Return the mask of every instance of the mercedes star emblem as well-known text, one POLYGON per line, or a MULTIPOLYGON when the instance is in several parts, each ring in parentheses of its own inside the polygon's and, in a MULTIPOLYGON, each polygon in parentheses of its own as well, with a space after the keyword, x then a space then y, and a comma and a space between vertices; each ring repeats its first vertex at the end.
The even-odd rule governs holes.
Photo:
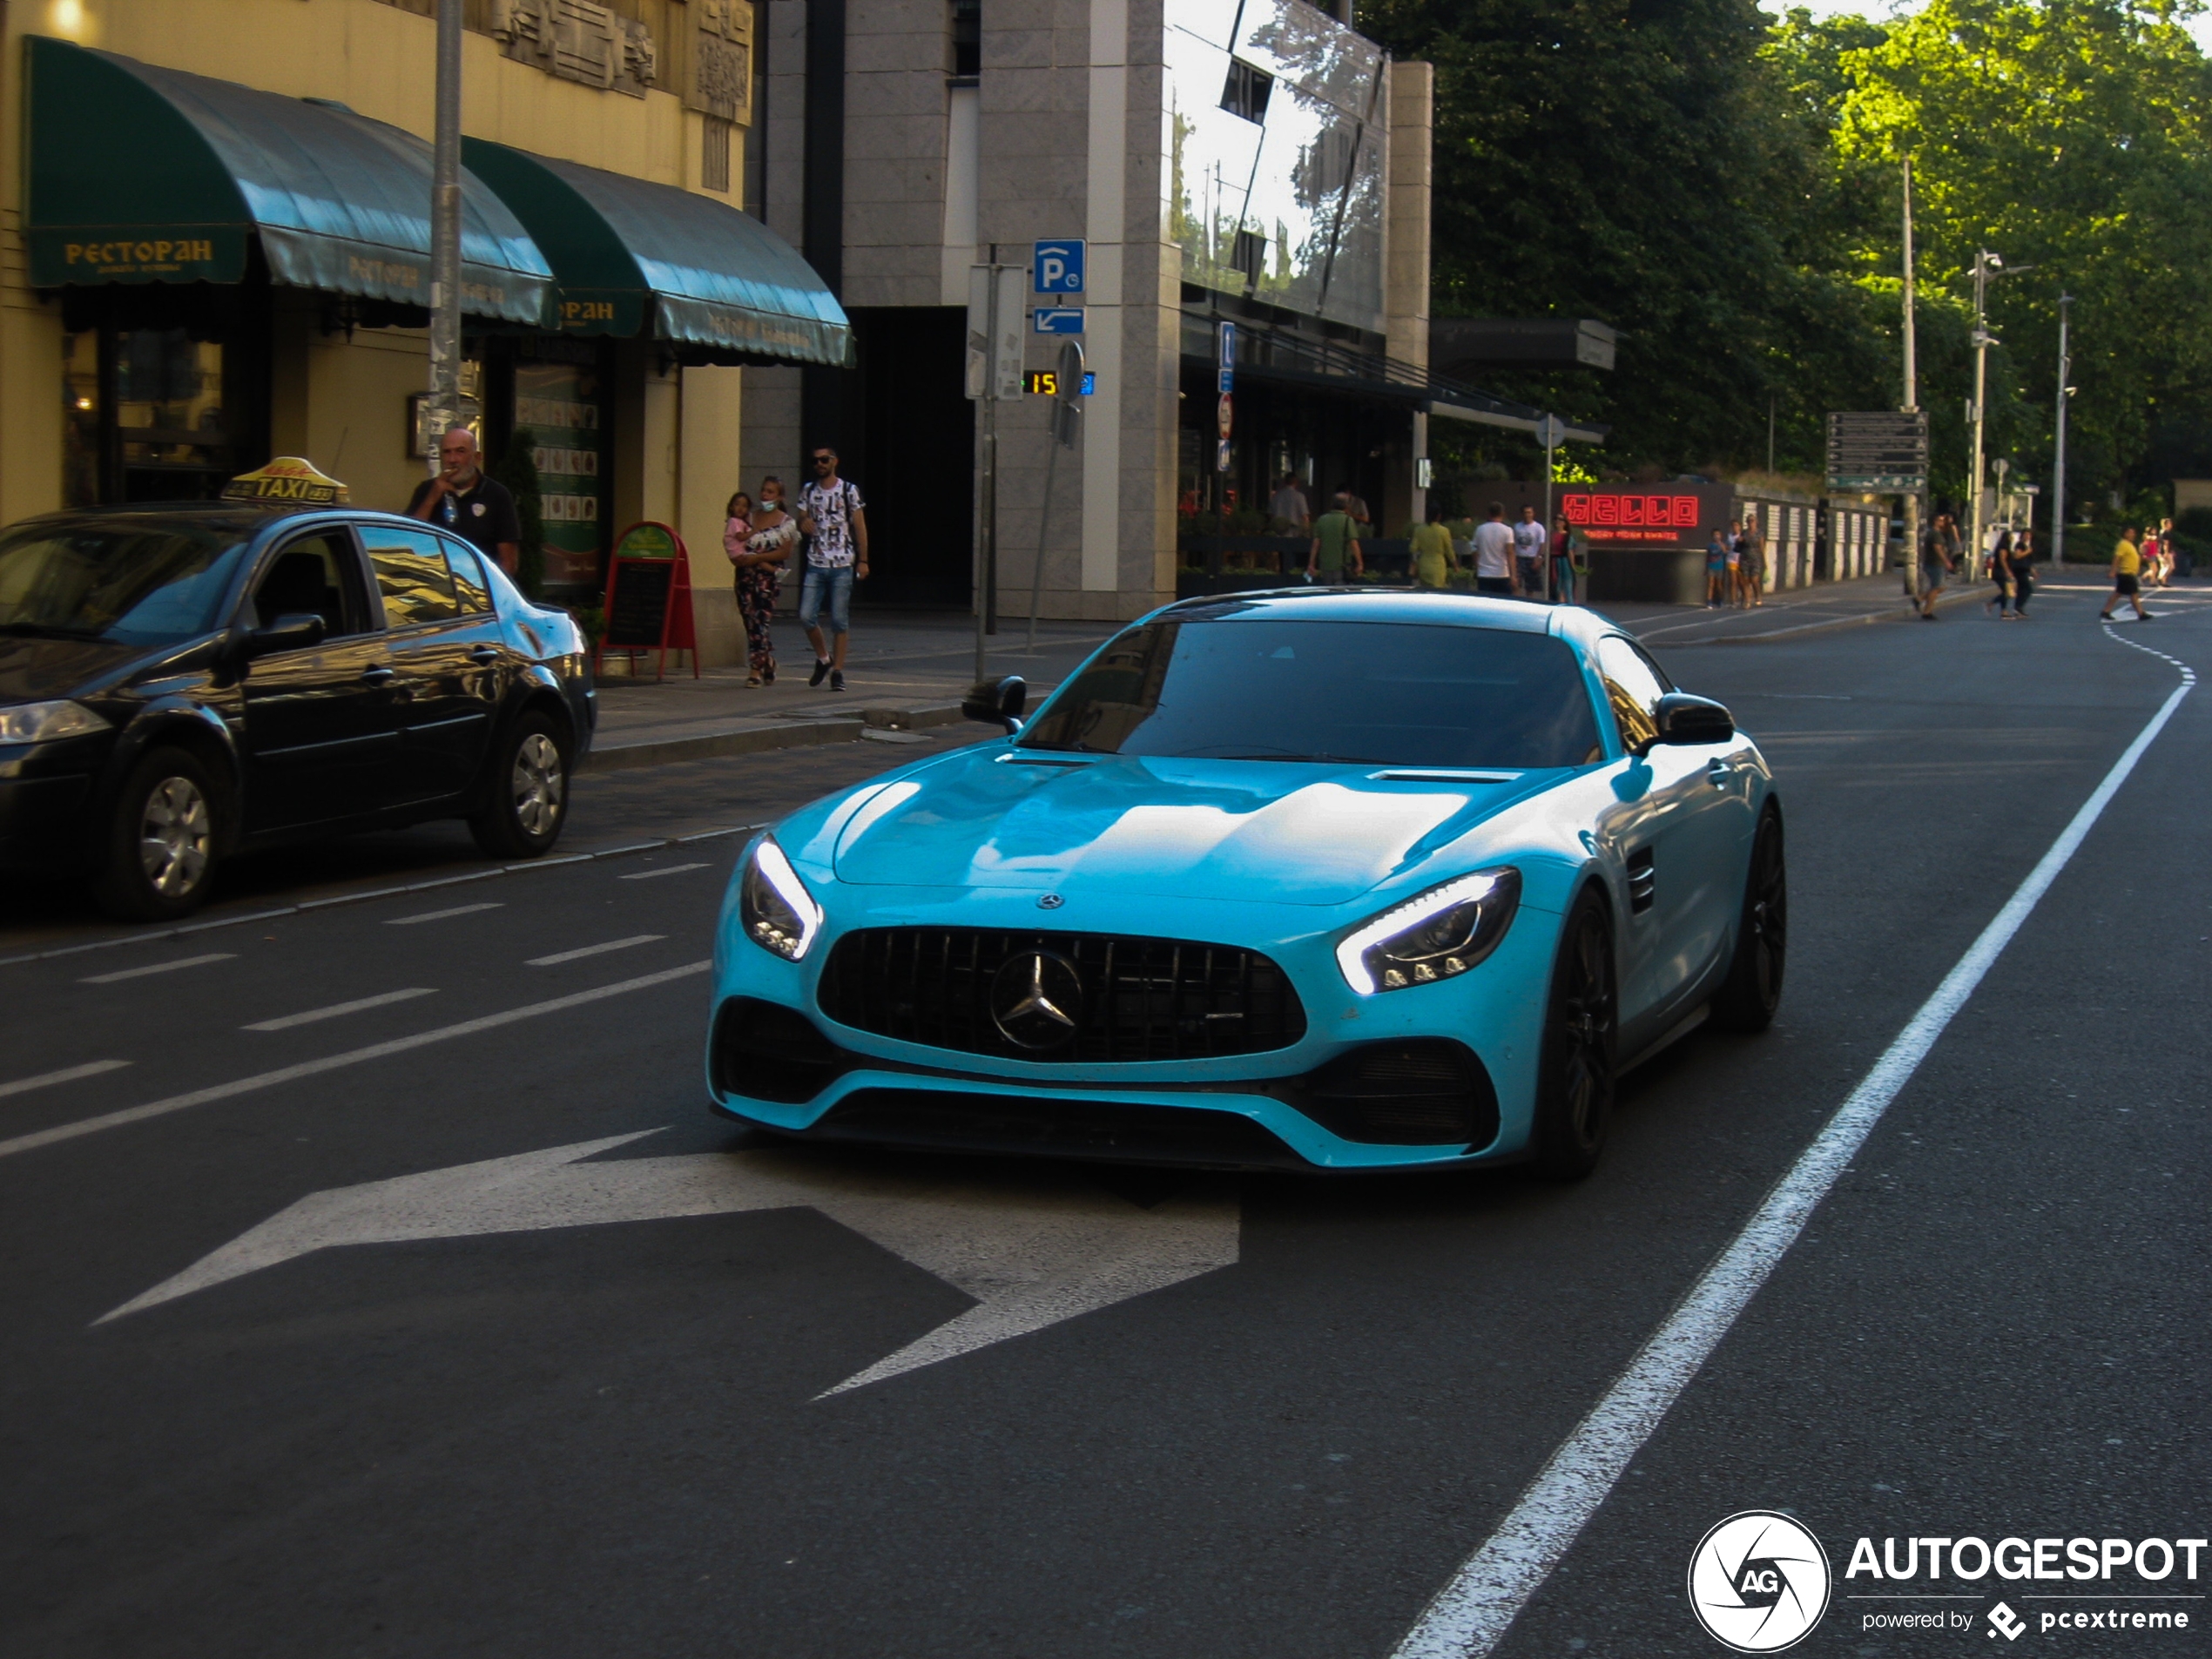
POLYGON ((1083 988, 1075 966, 1061 955, 1034 949, 1010 957, 998 971, 993 981, 990 1001, 994 1020, 1001 1032, 1015 1045, 1035 1051, 1062 1046, 1075 1036, 1083 988))
POLYGON ((1061 894, 1055 893, 1047 893, 1040 895, 1036 901, 1038 907, 1049 910, 1056 909, 1062 907, 1064 901, 1061 894))

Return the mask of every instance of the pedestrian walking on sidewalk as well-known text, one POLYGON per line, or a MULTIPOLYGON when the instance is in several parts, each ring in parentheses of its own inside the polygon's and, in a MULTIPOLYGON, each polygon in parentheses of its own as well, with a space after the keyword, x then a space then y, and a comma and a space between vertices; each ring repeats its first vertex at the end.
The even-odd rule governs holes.
POLYGON ((1935 607, 1946 577, 1954 567, 1958 537, 1948 514, 1939 514, 1935 518, 1920 560, 1918 607, 1922 619, 1937 620, 1935 607))
POLYGON ((1730 567, 1730 548, 1723 531, 1716 527, 1710 534, 1706 552, 1707 608, 1721 608, 1727 601, 1730 567))
POLYGON ((2008 556, 2009 570, 2013 585, 2013 619, 2027 619, 2026 606, 2034 587, 2031 569, 2033 557, 2033 531, 2023 528, 2015 536, 2008 556))
POLYGON ((863 501, 857 486, 839 475, 839 457, 835 449, 821 445, 812 455, 816 476, 801 489, 797 505, 799 528, 808 537, 799 616, 817 658, 809 685, 819 686, 826 677, 833 691, 843 691, 852 593, 854 582, 866 580, 869 572, 868 538, 863 501))
POLYGON ((1426 509, 1426 522, 1413 528, 1409 538, 1415 588, 1442 591, 1449 587, 1449 574, 1459 567, 1451 535, 1443 523, 1441 507, 1433 502, 1426 509))
POLYGON ((2132 605, 2138 620, 2149 620, 2153 615, 2143 609, 2140 597, 2141 556, 2137 544, 2138 529, 2128 528, 2115 548, 2110 569, 2115 590, 2100 614, 2099 621, 2108 621, 2120 601, 2124 598, 2132 605))
POLYGON ((1764 605, 1764 587, 1766 573, 1764 541, 1755 517, 1745 528, 1739 568, 1746 609, 1764 605))
POLYGON ((1498 595, 1515 595, 1521 590, 1515 568, 1514 530, 1504 520, 1504 505, 1492 502, 1486 522, 1476 528, 1474 537, 1476 584, 1479 592, 1498 595))
POLYGON ((1993 609, 2000 620, 2009 617, 2013 593, 2011 560, 2013 540, 2010 531, 2000 528, 1988 557, 1986 573, 1994 583, 1994 590, 1990 599, 1985 600, 1985 615, 1990 614, 1993 609))
POLYGON ((1582 551, 1581 533, 1571 526, 1562 513, 1555 518, 1550 544, 1553 592, 1556 603, 1568 605, 1575 603, 1577 573, 1581 563, 1578 555, 1582 551))
POLYGON ((749 687, 773 685, 776 671, 772 635, 772 621, 789 554, 799 536, 798 526, 784 510, 781 480, 772 475, 763 479, 757 506, 740 491, 732 501, 730 523, 725 531, 725 546, 733 563, 738 602, 748 640, 749 687), (746 505, 745 522, 740 526, 737 508, 741 502, 746 505))
POLYGON ((1521 521, 1512 526, 1520 592, 1530 598, 1541 600, 1546 597, 1544 570, 1547 535, 1534 506, 1523 506, 1521 521))
POLYGON ((1364 573, 1357 521, 1350 515, 1348 492, 1338 491, 1331 509, 1313 522, 1306 572, 1308 579, 1339 586, 1348 581, 1347 569, 1352 575, 1364 573))

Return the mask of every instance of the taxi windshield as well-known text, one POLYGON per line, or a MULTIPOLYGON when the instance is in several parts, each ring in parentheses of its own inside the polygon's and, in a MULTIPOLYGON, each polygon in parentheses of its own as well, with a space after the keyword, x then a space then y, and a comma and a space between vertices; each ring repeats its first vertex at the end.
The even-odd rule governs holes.
POLYGON ((29 524, 0 536, 0 635, 96 639, 129 645, 155 645, 192 638, 214 628, 216 612, 245 542, 233 526, 121 522, 29 524))
POLYGON ((1047 704, 1020 738, 1021 747, 1166 757, 1456 767, 1560 768, 1585 765, 1602 755, 1591 702, 1572 647, 1544 634, 1454 625, 1243 616, 1224 620, 1163 620, 1136 626, 1109 644, 1047 704))

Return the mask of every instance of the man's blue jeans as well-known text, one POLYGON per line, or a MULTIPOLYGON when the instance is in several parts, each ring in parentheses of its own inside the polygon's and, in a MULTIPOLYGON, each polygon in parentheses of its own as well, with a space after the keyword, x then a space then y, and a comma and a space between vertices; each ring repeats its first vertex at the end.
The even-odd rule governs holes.
POLYGON ((853 566, 826 568, 808 564, 804 570, 798 618, 803 627, 812 630, 820 624, 820 616, 826 599, 828 606, 827 631, 834 635, 849 632, 849 613, 854 575, 853 566))

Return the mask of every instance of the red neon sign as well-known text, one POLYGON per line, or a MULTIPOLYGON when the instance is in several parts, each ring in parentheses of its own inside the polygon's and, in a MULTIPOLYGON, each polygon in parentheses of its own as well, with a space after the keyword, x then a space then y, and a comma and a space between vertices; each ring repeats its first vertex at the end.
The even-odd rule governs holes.
POLYGON ((1607 529, 1630 527, 1695 529, 1699 524, 1699 501, 1695 495, 1663 495, 1568 493, 1563 497, 1563 511, 1571 525, 1607 529))

